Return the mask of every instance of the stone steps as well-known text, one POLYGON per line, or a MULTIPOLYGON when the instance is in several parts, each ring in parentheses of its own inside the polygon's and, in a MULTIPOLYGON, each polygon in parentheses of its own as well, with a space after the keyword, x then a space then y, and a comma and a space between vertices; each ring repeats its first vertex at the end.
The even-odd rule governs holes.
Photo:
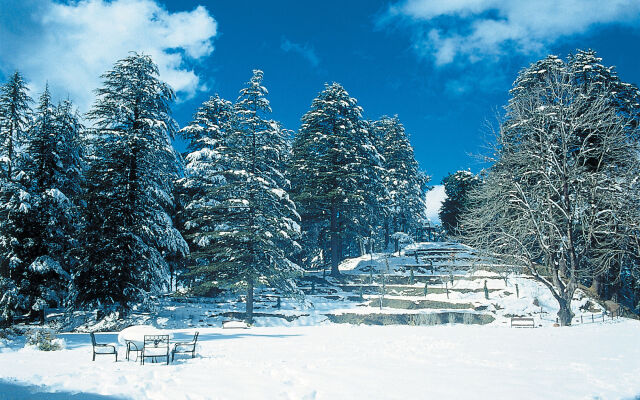
POLYGON ((477 324, 484 325, 492 322, 496 319, 488 314, 457 311, 443 311, 445 312, 401 314, 403 313, 393 314, 379 313, 361 314, 353 313, 331 314, 326 314, 327 318, 334 323, 343 323, 373 325, 433 325, 454 323, 471 324, 477 324))
MULTIPOLYGON (((391 298, 382 298, 382 307, 397 309, 415 310, 442 309, 446 310, 457 309, 474 310, 476 309, 472 303, 458 303, 441 301, 427 300, 415 300, 391 298)), ((380 307, 380 298, 374 298, 369 301, 368 305, 372 307, 380 307)))

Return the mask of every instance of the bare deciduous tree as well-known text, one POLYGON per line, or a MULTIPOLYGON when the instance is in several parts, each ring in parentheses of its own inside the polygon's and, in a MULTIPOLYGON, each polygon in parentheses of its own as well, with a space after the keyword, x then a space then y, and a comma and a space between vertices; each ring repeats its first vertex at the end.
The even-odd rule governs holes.
POLYGON ((633 218, 638 191, 638 143, 630 138, 628 121, 616 109, 611 97, 594 85, 575 85, 573 73, 562 60, 551 56, 522 71, 515 83, 504 121, 496 135, 495 162, 489 170, 484 183, 473 195, 473 206, 462 222, 469 244, 524 265, 532 276, 547 287, 559 304, 558 317, 561 325, 570 325, 572 320, 571 301, 579 283, 585 283, 627 260, 637 248, 637 218, 633 218))

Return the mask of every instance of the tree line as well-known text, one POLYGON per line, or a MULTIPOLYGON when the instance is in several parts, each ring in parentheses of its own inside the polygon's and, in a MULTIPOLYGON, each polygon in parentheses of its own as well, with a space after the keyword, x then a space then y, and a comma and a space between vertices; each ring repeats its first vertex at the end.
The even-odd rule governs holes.
POLYGON ((123 316, 135 306, 149 304, 153 295, 180 288, 201 295, 211 295, 225 289, 246 290, 247 314, 251 320, 254 287, 267 285, 293 296, 299 295, 295 279, 306 268, 326 268, 334 275, 339 275, 338 265, 344 258, 390 247, 403 235, 418 236, 424 223, 424 196, 429 178, 419 170, 408 136, 397 117, 383 117, 376 121, 364 120, 361 108, 340 84, 328 84, 314 100, 295 134, 268 117, 271 111, 262 71, 255 70, 234 103, 213 95, 198 108, 189 124, 180 129, 170 113, 175 92, 159 78, 158 69, 149 56, 133 53, 102 75, 103 85, 96 90, 96 101, 85 116, 79 114, 69 99, 54 105, 46 88, 34 107, 23 77, 16 71, 0 89, 0 323, 9 325, 16 315, 37 316, 47 307, 90 308, 123 316), (187 151, 180 155, 171 144, 177 134, 189 141, 187 151))

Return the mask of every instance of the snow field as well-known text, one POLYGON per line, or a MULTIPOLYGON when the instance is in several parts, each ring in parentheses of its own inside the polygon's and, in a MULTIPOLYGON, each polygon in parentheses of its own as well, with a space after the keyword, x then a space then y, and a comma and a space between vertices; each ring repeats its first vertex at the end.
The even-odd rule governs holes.
MULTIPOLYGON (((252 328, 248 330, 200 328, 200 343, 197 359, 183 357, 168 366, 162 363, 141 365, 132 361, 113 362, 113 357, 101 356, 92 362, 88 334, 61 334, 68 344, 65 351, 43 352, 17 347, 4 348, 0 354, 0 379, 42 385, 50 391, 65 391, 111 395, 135 399, 389 399, 426 398, 456 399, 469 397, 499 399, 525 398, 564 399, 625 399, 640 395, 640 348, 637 344, 639 321, 619 320, 602 324, 584 325, 567 328, 511 329, 497 326, 440 325, 427 327, 389 326, 384 327, 340 325, 305 327, 252 328)), ((98 334, 98 341, 115 341, 116 334, 98 334)), ((175 331, 176 340, 192 334, 193 330, 175 331)), ((124 360, 124 348, 119 347, 119 356, 124 360)))

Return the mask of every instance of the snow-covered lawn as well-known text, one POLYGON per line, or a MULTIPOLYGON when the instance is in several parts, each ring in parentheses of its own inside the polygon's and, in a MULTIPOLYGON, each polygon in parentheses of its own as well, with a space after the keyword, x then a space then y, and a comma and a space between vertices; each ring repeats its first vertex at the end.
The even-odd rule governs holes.
MULTIPOLYGON (((324 326, 252 328, 247 330, 224 330, 220 328, 199 328, 201 343, 196 360, 183 357, 168 366, 163 363, 140 365, 132 361, 124 361, 124 348, 119 349, 120 362, 115 363, 112 356, 102 356, 92 363, 88 334, 62 334, 68 349, 55 352, 42 352, 20 348, 17 342, 0 350, 0 379, 11 384, 2 388, 18 383, 44 385, 47 391, 81 392, 137 399, 455 399, 467 398, 488 399, 583 399, 587 398, 630 399, 640 395, 640 321, 620 320, 563 328, 512 329, 494 325, 379 326, 328 325, 324 326)), ((176 340, 187 339, 193 330, 174 331, 176 340)), ((96 335, 99 341, 116 341, 116 333, 96 335)))

